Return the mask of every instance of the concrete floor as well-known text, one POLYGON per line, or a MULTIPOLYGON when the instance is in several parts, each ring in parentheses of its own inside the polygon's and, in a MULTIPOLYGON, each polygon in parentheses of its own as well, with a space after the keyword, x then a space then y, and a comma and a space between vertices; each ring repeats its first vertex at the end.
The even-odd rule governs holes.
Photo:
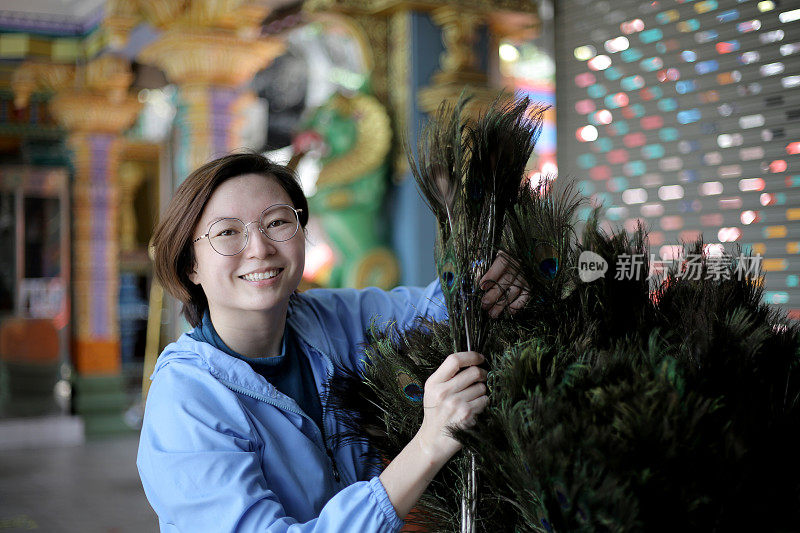
POLYGON ((89 442, 81 446, 17 451, 0 450, 0 532, 35 531, 59 533, 145 533, 158 531, 156 517, 145 498, 135 463, 139 435, 132 435, 89 442))

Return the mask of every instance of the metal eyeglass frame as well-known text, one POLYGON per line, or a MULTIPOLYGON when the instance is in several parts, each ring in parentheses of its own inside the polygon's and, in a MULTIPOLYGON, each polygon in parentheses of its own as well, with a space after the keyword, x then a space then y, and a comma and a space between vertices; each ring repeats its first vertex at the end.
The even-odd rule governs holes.
POLYGON ((246 224, 240 219, 233 217, 224 217, 212 222, 212 226, 218 222, 224 220, 237 220, 245 227, 245 240, 244 244, 240 250, 232 254, 222 254, 212 245, 209 237, 210 231, 210 226, 208 232, 192 241, 192 245, 204 238, 207 238, 212 249, 220 255, 228 257, 237 255, 243 251, 247 246, 249 242, 249 226, 254 223, 259 223, 259 231, 267 238, 275 242, 286 242, 295 236, 300 226, 299 215, 304 209, 296 209, 290 205, 286 204, 273 204, 262 211, 259 218, 246 224), (260 223, 264 214, 269 210, 275 207, 283 207, 286 206, 294 212, 296 221, 295 231, 288 238, 281 240, 274 239, 267 235, 260 223))

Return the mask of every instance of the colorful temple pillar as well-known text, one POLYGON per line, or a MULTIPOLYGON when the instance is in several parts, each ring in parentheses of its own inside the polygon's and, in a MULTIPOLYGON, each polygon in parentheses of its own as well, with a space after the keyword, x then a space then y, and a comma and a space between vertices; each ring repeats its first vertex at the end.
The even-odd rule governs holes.
POLYGON ((106 54, 77 69, 71 65, 29 62, 23 63, 14 74, 12 81, 16 105, 25 106, 33 92, 46 91, 54 93, 49 103, 50 112, 60 126, 67 132, 74 170, 73 191, 73 280, 74 332, 72 352, 73 364, 80 375, 119 374, 120 367, 117 302, 118 266, 118 196, 116 175, 122 132, 133 124, 141 104, 126 93, 133 78, 127 60, 106 54))
POLYGON ((75 230, 73 235, 74 265, 73 275, 74 301, 74 327, 73 360, 79 374, 117 373, 120 369, 117 309, 118 275, 117 208, 118 200, 115 165, 119 149, 119 139, 116 135, 93 132, 76 132, 71 134, 68 143, 73 152, 75 175, 73 186, 73 217, 75 230))
POLYGON ((141 62, 155 65, 165 72, 167 78, 178 86, 180 102, 175 124, 177 129, 178 139, 175 168, 178 180, 185 178, 190 172, 210 159, 241 147, 243 143, 240 136, 246 108, 254 101, 255 96, 244 87, 257 71, 265 67, 285 49, 284 44, 277 39, 259 37, 258 25, 268 13, 268 8, 262 4, 245 2, 231 10, 225 3, 192 2, 163 0, 140 5, 140 15, 164 32, 140 52, 138 58, 141 62))
POLYGON ((177 152, 175 163, 175 174, 180 179, 185 178, 190 172, 210 159, 241 147, 243 144, 238 134, 243 111, 255 98, 253 94, 243 89, 217 85, 185 85, 180 87, 178 107, 174 123, 178 136, 177 152))
POLYGON ((117 374, 120 368, 118 310, 118 266, 119 262, 117 169, 122 141, 121 135, 136 119, 140 106, 138 100, 125 94, 132 78, 126 59, 105 56, 89 62, 81 74, 86 83, 82 89, 61 89, 50 102, 50 112, 68 133, 68 143, 73 155, 74 176, 73 185, 73 285, 74 319, 73 362, 80 375, 117 374))
POLYGON ((119 198, 117 171, 123 140, 122 133, 130 127, 137 117, 140 107, 138 99, 127 94, 133 77, 127 59, 103 54, 79 67, 62 63, 25 61, 15 70, 11 82, 17 106, 25 106, 34 93, 49 95, 48 109, 50 114, 66 134, 72 169, 72 268, 70 273, 72 294, 72 322, 71 363, 76 372, 70 377, 74 387, 73 407, 83 420, 86 434, 90 436, 106 435, 131 430, 123 421, 122 412, 127 402, 121 370, 118 302, 119 266, 118 204, 119 198))

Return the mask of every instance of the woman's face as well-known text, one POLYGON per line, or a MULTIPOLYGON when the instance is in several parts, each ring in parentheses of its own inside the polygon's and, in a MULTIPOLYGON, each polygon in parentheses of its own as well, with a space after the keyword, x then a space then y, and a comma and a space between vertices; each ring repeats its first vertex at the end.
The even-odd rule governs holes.
MULTIPOLYGON (((278 242, 270 240, 259 230, 258 222, 248 225, 249 238, 246 246, 238 255, 222 256, 212 248, 206 237, 193 244, 196 263, 189 279, 201 286, 208 300, 209 309, 215 321, 222 320, 244 321, 248 312, 285 311, 289 297, 299 284, 303 273, 305 256, 305 238, 301 227, 288 241, 278 242)), ((246 224, 258 219, 265 208, 277 204, 293 205, 288 194, 273 177, 251 174, 246 174, 228 180, 219 185, 207 203, 192 236, 192 241, 209 231, 210 224, 221 218, 238 218, 246 224)))

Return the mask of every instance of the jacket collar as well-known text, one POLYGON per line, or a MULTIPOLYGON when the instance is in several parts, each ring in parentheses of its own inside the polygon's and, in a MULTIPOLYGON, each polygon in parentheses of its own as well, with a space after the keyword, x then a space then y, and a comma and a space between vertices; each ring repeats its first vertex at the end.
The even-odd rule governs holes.
MULTIPOLYGON (((231 356, 205 342, 198 341, 184 333, 178 340, 168 345, 158 358, 151 378, 165 366, 171 362, 180 360, 206 369, 219 380, 251 390, 264 392, 269 395, 274 395, 276 388, 262 376, 253 371, 247 362, 231 356)), ((296 294, 291 297, 287 321, 287 325, 292 328, 294 334, 311 347, 326 356, 332 352, 331 343, 313 306, 300 295, 296 294)))
POLYGON ((172 362, 181 361, 207 370, 218 380, 243 388, 271 396, 274 395, 275 387, 259 374, 253 371, 249 364, 244 361, 229 355, 205 342, 198 341, 184 333, 178 340, 168 345, 157 360, 151 379, 162 369, 172 362))

